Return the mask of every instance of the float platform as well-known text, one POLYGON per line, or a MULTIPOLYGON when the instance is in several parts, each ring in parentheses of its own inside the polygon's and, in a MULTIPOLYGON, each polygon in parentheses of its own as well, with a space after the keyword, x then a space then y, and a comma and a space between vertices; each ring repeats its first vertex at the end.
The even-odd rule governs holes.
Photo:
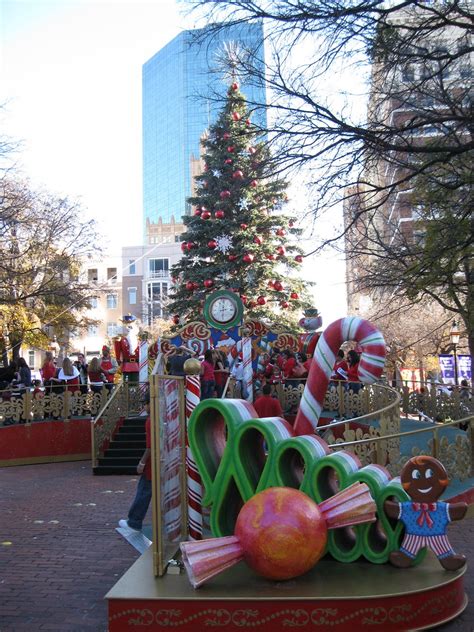
POLYGON ((466 567, 455 572, 444 571, 430 551, 419 566, 404 570, 387 565, 376 565, 365 562, 345 564, 323 559, 307 574, 294 580, 275 582, 258 577, 243 562, 229 569, 196 591, 192 588, 185 573, 155 578, 152 571, 152 553, 151 546, 107 593, 109 632, 120 632, 138 629, 187 632, 201 632, 208 630, 241 631, 247 629, 269 632, 278 632, 290 629, 351 631, 374 630, 399 632, 429 629, 457 617, 465 608, 468 600, 464 590, 464 575, 466 567))

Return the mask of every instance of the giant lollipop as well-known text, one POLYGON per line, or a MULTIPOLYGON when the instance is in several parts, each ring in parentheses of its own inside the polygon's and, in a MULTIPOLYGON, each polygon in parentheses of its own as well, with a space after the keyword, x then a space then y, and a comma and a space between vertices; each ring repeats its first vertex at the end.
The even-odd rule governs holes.
POLYGON ((195 589, 214 576, 243 559, 257 573, 269 579, 284 580, 296 577, 310 570, 319 560, 324 552, 327 540, 327 530, 375 520, 376 506, 365 483, 356 483, 318 505, 304 493, 296 489, 284 487, 271 487, 257 494, 243 505, 236 522, 234 536, 215 538, 194 542, 183 542, 180 546, 190 582, 195 589))

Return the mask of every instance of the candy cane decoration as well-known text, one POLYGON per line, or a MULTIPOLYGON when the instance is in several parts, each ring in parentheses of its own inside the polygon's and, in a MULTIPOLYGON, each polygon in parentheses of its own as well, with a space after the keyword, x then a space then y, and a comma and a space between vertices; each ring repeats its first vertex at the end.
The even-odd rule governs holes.
MULTIPOLYGON (((203 494, 201 478, 199 474, 197 466, 189 445, 187 432, 186 435, 186 463, 187 475, 188 505, 188 531, 189 539, 194 540, 198 540, 202 539, 203 528, 202 499, 203 494)), ((185 404, 187 425, 195 407, 200 403, 200 375, 186 375, 186 402, 185 404)))
MULTIPOLYGON (((149 387, 148 378, 148 340, 146 336, 140 338, 139 351, 139 389, 141 398, 142 400, 149 387)), ((141 414, 144 412, 142 410, 141 414)))
POLYGON ((167 379, 165 385, 166 444, 166 459, 165 478, 163 490, 163 500, 165 531, 170 542, 180 538, 181 532, 181 518, 179 509, 181 500, 180 475, 180 432, 178 386, 177 380, 167 379))
POLYGON ((254 401, 253 400, 253 380, 252 357, 252 342, 250 337, 248 336, 242 338, 243 371, 243 380, 245 385, 246 391, 246 395, 245 399, 250 402, 254 401))
POLYGON ((337 352, 343 343, 350 340, 358 342, 362 350, 358 370, 358 377, 360 381, 367 384, 375 382, 382 374, 385 362, 386 347, 382 334, 368 321, 355 317, 347 317, 338 320, 329 325, 321 336, 315 350, 308 377, 294 425, 295 433, 299 435, 313 433, 317 427, 329 381, 335 361, 337 352))

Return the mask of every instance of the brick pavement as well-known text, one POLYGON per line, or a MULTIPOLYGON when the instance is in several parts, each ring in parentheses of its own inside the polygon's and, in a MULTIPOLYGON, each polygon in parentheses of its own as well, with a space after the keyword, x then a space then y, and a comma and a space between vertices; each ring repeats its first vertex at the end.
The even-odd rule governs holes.
MULTIPOLYGON (((89 461, 6 468, 0 470, 0 632, 52 631, 65 632, 105 632, 107 628, 107 615, 104 595, 139 555, 114 529, 119 518, 125 516, 135 490, 136 479, 128 476, 93 477, 89 461)), ((452 524, 449 531, 454 548, 470 557, 470 567, 467 572, 467 591, 473 601, 458 619, 437 629, 441 632, 474 632, 474 556, 469 550, 474 542, 474 517, 452 524)))

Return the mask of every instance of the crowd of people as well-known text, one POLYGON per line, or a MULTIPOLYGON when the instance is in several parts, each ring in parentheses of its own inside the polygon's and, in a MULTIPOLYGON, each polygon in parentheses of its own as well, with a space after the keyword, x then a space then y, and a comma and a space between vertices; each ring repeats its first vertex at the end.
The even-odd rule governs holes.
POLYGON ((11 361, 8 366, 0 369, 0 396, 3 401, 11 400, 14 396, 23 395, 28 389, 32 394, 33 398, 37 399, 49 394, 59 394, 67 391, 71 393, 81 392, 85 394, 90 391, 94 393, 101 392, 104 388, 110 391, 113 387, 115 374, 119 368, 116 360, 111 356, 109 347, 103 346, 101 357, 94 357, 87 363, 84 354, 79 353, 75 360, 65 356, 62 362, 58 362, 50 351, 46 351, 44 360, 39 372, 42 379, 34 379, 30 368, 24 358, 20 357, 18 361, 11 361))

